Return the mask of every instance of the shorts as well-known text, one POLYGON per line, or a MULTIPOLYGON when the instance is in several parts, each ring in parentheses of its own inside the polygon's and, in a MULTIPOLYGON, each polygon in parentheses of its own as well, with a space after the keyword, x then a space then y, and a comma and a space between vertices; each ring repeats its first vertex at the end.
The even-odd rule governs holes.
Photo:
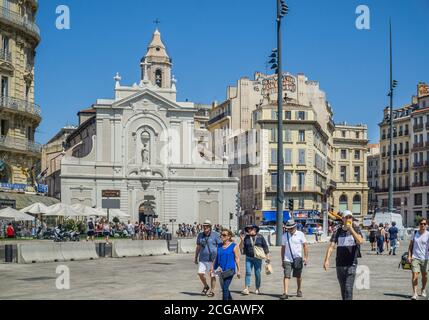
POLYGON ((95 235, 95 231, 91 230, 92 231, 88 231, 87 234, 88 237, 91 237, 95 235))
POLYGON ((107 231, 103 232, 103 235, 107 237, 108 236, 110 236, 110 232, 105 232, 107 231))
POLYGON ((284 274, 284 278, 290 279, 291 278, 291 274, 294 278, 301 278, 303 269, 294 269, 292 266, 292 262, 284 261, 283 264, 284 274))
POLYGON ((213 262, 199 262, 198 270, 198 274, 209 274, 211 269, 213 266, 213 262))
POLYGON ((428 260, 424 260, 414 259, 413 258, 411 266, 413 274, 414 273, 427 273, 428 267, 428 260))
POLYGON ((375 236, 371 236, 370 235, 369 240, 371 244, 376 242, 376 237, 375 236))

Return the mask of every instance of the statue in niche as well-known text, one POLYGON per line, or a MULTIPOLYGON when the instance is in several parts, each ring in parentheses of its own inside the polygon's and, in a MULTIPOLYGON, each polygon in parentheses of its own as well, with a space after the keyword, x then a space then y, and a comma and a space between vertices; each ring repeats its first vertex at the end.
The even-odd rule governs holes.
POLYGON ((143 132, 142 137, 141 136, 143 146, 142 153, 142 160, 143 164, 150 164, 150 135, 147 131, 143 132))

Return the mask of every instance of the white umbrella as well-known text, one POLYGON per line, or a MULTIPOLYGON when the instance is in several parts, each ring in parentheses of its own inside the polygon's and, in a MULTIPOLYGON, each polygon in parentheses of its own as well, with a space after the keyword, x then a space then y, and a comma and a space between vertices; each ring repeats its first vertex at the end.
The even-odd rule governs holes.
POLYGON ((0 218, 7 220, 22 221, 34 221, 34 217, 31 216, 27 214, 21 212, 15 209, 9 207, 1 210, 0 211, 0 218))
POLYGON ((90 207, 82 204, 77 204, 70 206, 81 214, 81 216, 89 217, 92 216, 99 216, 100 214, 99 210, 90 207))
POLYGON ((116 217, 119 219, 126 219, 131 217, 130 215, 118 209, 110 209, 109 211, 109 215, 110 219, 116 217))
POLYGON ((66 217, 78 217, 83 215, 72 207, 72 206, 61 203, 54 205, 48 207, 48 213, 44 214, 45 217, 51 216, 66 217))
POLYGON ((96 216, 103 217, 107 217, 107 212, 105 211, 101 208, 95 208, 95 209, 97 212, 96 216))
POLYGON ((20 210, 22 213, 37 214, 43 214, 48 212, 48 206, 42 203, 35 203, 25 208, 20 210))

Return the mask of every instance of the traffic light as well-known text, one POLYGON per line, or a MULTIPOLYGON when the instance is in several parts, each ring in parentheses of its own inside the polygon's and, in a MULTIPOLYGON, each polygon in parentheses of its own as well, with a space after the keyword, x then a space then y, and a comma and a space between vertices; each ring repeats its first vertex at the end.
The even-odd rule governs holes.
POLYGON ((288 203, 288 207, 290 212, 294 211, 294 201, 293 199, 289 199, 288 203))
POLYGON ((269 56, 270 60, 268 63, 271 65, 271 69, 276 71, 274 72, 277 73, 278 73, 278 51, 277 49, 273 49, 272 52, 273 53, 269 56))

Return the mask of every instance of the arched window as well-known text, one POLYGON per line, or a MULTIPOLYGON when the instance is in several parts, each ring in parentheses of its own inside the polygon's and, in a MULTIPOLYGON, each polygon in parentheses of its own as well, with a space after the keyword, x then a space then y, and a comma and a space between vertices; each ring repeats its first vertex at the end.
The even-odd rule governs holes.
POLYGON ((162 71, 161 69, 157 69, 155 73, 155 83, 158 87, 162 87, 162 71))
POLYGON ((353 207, 352 211, 354 213, 352 214, 361 215, 361 196, 359 195, 355 195, 353 199, 353 207))
POLYGON ((0 160, 0 183, 11 183, 11 172, 10 168, 4 161, 0 160))
POLYGON ((347 210, 348 210, 348 199, 346 195, 342 195, 339 200, 339 211, 341 212, 347 210))

